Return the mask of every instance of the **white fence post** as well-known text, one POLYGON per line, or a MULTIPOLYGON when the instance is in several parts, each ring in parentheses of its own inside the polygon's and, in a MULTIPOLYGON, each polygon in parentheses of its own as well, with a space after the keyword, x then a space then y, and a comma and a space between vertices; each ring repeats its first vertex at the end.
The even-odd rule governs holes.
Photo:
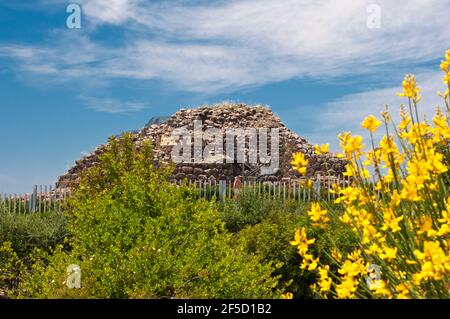
POLYGON ((227 181, 225 180, 220 180, 219 183, 219 198, 222 203, 224 202, 224 198, 226 197, 227 193, 227 181))

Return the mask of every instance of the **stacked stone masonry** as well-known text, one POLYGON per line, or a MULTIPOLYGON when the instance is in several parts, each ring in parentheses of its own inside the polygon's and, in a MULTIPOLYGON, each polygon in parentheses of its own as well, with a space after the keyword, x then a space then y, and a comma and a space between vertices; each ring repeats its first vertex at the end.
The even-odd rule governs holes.
MULTIPOLYGON (((226 133, 228 129, 244 129, 253 128, 257 130, 261 128, 279 128, 279 170, 267 175, 261 175, 257 164, 224 163, 195 163, 181 163, 175 164, 175 170, 172 176, 174 180, 186 179, 191 180, 233 180, 235 176, 242 175, 246 178, 267 181, 286 181, 300 178, 299 174, 291 169, 290 161, 294 152, 303 152, 309 160, 307 176, 311 177, 322 176, 340 176, 345 169, 346 162, 333 154, 321 155, 314 154, 314 147, 303 138, 287 128, 275 114, 267 107, 259 105, 248 106, 244 104, 224 103, 216 105, 187 109, 181 109, 161 123, 150 124, 140 130, 133 133, 138 144, 145 140, 151 140, 154 146, 154 152, 155 160, 167 163, 172 161, 171 156, 173 146, 177 143, 171 136, 174 129, 184 127, 191 133, 193 142, 194 130, 194 120, 201 121, 203 131, 209 128, 218 128, 223 135, 223 141, 226 141, 226 133)), ((97 164, 99 155, 103 152, 105 145, 101 145, 88 155, 77 161, 69 171, 58 179, 57 187, 71 187, 78 184, 80 173, 84 170, 97 164)), ((249 153, 249 145, 245 144, 245 154, 249 153)), ((270 151, 270 133, 267 139, 269 143, 268 147, 270 151)), ((234 153, 237 154, 236 144, 234 153)), ((203 146, 209 142, 205 140, 203 146)))

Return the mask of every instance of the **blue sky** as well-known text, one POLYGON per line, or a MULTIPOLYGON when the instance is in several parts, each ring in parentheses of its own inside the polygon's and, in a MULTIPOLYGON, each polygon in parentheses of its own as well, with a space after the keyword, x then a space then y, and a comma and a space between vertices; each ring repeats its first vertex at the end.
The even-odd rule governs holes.
POLYGON ((423 90, 423 113, 430 114, 439 102, 435 91, 443 89, 438 64, 445 50, 450 48, 449 18, 450 0, 375 1, 333 0, 306 1, 302 0, 158 1, 126 0, 80 0, 82 29, 68 29, 66 7, 72 1, 40 0, 12 3, 1 0, 0 5, 0 135, 2 139, 0 155, 0 192, 29 192, 33 184, 50 184, 79 158, 112 135, 123 131, 141 128, 152 116, 172 114, 181 107, 189 107, 228 100, 269 105, 290 128, 314 143, 330 143, 333 149, 337 149, 337 133, 346 130, 363 135, 358 123, 369 113, 378 114, 386 102, 395 110, 402 100, 395 96, 405 73, 415 73, 423 90), (368 28, 367 21, 374 12, 369 9, 371 4, 376 4, 380 14, 380 28, 368 28))

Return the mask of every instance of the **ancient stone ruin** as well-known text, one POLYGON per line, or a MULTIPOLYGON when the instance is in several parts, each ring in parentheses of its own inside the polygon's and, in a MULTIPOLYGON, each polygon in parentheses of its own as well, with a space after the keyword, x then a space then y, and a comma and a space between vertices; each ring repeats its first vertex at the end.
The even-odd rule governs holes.
MULTIPOLYGON (((338 158, 333 154, 319 155, 314 154, 314 147, 301 137, 287 128, 275 114, 267 107, 259 105, 248 106, 244 104, 224 103, 210 106, 204 106, 192 109, 181 109, 169 117, 153 118, 143 129, 133 132, 137 144, 149 139, 153 142, 155 160, 166 162, 173 162, 172 153, 174 146, 179 145, 181 140, 176 141, 176 131, 182 129, 193 137, 188 139, 194 146, 195 128, 195 123, 203 131, 213 128, 223 137, 223 151, 227 150, 227 132, 233 129, 255 129, 260 144, 261 136, 267 135, 267 143, 266 158, 261 152, 261 148, 254 149, 250 147, 249 136, 237 137, 232 149, 234 158, 230 159, 228 153, 220 159, 217 154, 213 154, 214 163, 209 158, 194 162, 197 155, 193 146, 190 162, 175 163, 175 170, 172 176, 174 180, 186 179, 191 180, 233 180, 235 176, 240 175, 247 179, 267 181, 285 181, 300 178, 299 174, 291 169, 290 161, 294 152, 303 152, 309 160, 307 173, 308 177, 323 176, 340 176, 345 169, 345 161, 338 158), (272 169, 267 160, 272 154, 272 141, 270 132, 275 132, 278 128, 279 144, 279 163, 278 168, 272 169), (243 150, 246 156, 240 163, 237 159, 238 153, 243 150), (251 161, 256 155, 257 163, 251 161), (241 144, 242 148, 238 148, 239 140, 241 144)), ((90 154, 77 161, 69 171, 58 179, 57 186, 61 188, 70 187, 77 184, 81 171, 98 164, 98 156, 102 153, 105 146, 101 145, 90 154)), ((204 138, 201 142, 202 149, 208 145, 208 139, 204 138)))

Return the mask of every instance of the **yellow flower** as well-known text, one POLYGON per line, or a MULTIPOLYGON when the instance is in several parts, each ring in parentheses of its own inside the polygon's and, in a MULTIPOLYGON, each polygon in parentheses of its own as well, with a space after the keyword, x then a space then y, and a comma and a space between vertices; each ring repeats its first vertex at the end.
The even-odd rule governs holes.
POLYGON ((405 156, 399 150, 394 140, 393 136, 384 135, 379 143, 381 156, 382 160, 385 164, 384 167, 387 167, 391 169, 397 168, 400 164, 404 162, 405 156))
POLYGON ((320 145, 320 146, 316 144, 314 148, 315 148, 315 153, 319 155, 321 154, 325 154, 329 153, 329 144, 324 144, 320 145))
POLYGON ((415 265, 418 263, 416 261, 409 259, 407 259, 406 262, 406 264, 411 265, 415 265))
POLYGON ((373 165, 376 167, 378 167, 381 161, 381 153, 379 149, 375 149, 366 153, 367 160, 363 162, 364 166, 369 166, 373 165))
POLYGON ((403 187, 400 194, 401 198, 416 202, 420 201, 422 198, 419 193, 419 187, 422 188, 418 185, 417 181, 418 179, 414 176, 407 176, 407 178, 402 181, 402 185, 403 187))
POLYGON ((372 291, 373 289, 374 294, 379 296, 391 298, 392 294, 386 287, 386 283, 382 280, 378 280, 375 284, 370 287, 369 287, 372 291))
POLYGON ((363 122, 361 122, 361 126, 371 132, 375 132, 381 124, 381 122, 377 120, 375 116, 371 115, 369 115, 369 116, 365 118, 363 122))
POLYGON ((345 167, 346 171, 342 174, 345 176, 352 177, 357 175, 357 170, 353 162, 349 162, 345 167))
POLYGON ((399 128, 399 130, 403 131, 407 129, 411 123, 411 119, 407 112, 403 109, 402 109, 400 113, 402 119, 398 126, 399 128))
POLYGON ((287 293, 282 294, 282 299, 293 299, 293 293, 289 292, 285 292, 287 293))
POLYGON ((441 214, 442 218, 439 218, 438 221, 441 225, 438 232, 438 236, 444 236, 450 233, 450 197, 449 197, 446 202, 446 210, 442 211, 441 214))
POLYGON ((390 261, 391 260, 396 258, 397 254, 397 249, 396 247, 392 248, 392 247, 385 246, 382 248, 383 252, 379 255, 381 259, 390 261))
POLYGON ((319 267, 318 270, 320 278, 319 286, 321 292, 328 292, 331 288, 332 283, 332 279, 328 276, 328 274, 330 267, 327 265, 323 267, 319 267))
POLYGON ((302 175, 305 175, 306 173, 308 162, 308 161, 305 157, 305 156, 302 152, 298 152, 298 153, 293 154, 293 160, 289 163, 291 164, 293 169, 297 171, 302 175))
POLYGON ((351 225, 352 223, 352 219, 348 213, 344 213, 343 215, 339 217, 339 220, 343 223, 347 225, 351 225))
POLYGON ((433 122, 435 126, 434 133, 435 141, 438 142, 443 139, 443 140, 447 140, 450 139, 450 128, 447 121, 447 117, 443 115, 441 111, 437 110, 435 115, 433 119, 433 122))
POLYGON ((365 272, 366 268, 362 260, 362 259, 355 262, 353 262, 350 260, 346 260, 342 266, 338 271, 341 274, 345 276, 356 277, 365 272))
POLYGON ((340 262, 342 258, 342 255, 337 249, 333 249, 331 253, 331 255, 336 261, 340 262))
POLYGON ((311 206, 310 210, 308 211, 308 215, 313 223, 314 226, 319 226, 329 221, 329 219, 327 216, 327 210, 322 210, 319 203, 312 203, 311 206))
POLYGON ((369 248, 365 250, 367 254, 372 255, 377 255, 381 253, 382 253, 382 249, 380 247, 377 243, 372 243, 369 247, 369 248))
POLYGON ((370 178, 370 174, 369 170, 363 168, 363 169, 360 170, 361 176, 361 177, 365 179, 369 179, 370 178))
POLYGON ((450 233, 450 225, 447 223, 443 224, 442 224, 437 233, 438 236, 444 236, 450 233))
POLYGON ((308 271, 312 271, 316 269, 318 266, 319 258, 314 259, 312 255, 310 254, 304 254, 301 266, 299 267, 302 269, 307 269, 308 271))
POLYGON ((397 190, 394 190, 392 193, 390 205, 393 208, 397 207, 401 202, 401 198, 397 190))
POLYGON ((420 272, 413 275, 413 279, 417 285, 423 281, 434 280, 441 280, 445 274, 450 271, 450 261, 449 256, 445 254, 444 250, 440 247, 440 243, 437 241, 425 241, 423 251, 415 250, 414 253, 420 262, 421 264, 421 268, 420 272))
POLYGON ((388 208, 384 210, 383 215, 383 227, 381 228, 384 232, 389 230, 393 233, 397 232, 402 229, 400 228, 399 223, 402 219, 403 221, 403 216, 396 217, 392 209, 388 208))
POLYGON ((409 74, 405 76, 405 77, 402 84, 403 88, 403 92, 402 93, 398 93, 399 96, 411 98, 413 100, 417 102, 421 99, 420 93, 420 89, 421 88, 417 87, 416 78, 414 75, 409 74))
POLYGON ((362 155, 364 146, 362 137, 358 135, 354 136, 351 136, 350 133, 346 132, 347 133, 343 133, 339 134, 340 144, 340 145, 344 152, 345 156, 349 159, 351 159, 354 155, 357 159, 358 158, 362 155))
POLYGON ((403 282, 394 287, 396 288, 395 289, 398 294, 396 297, 399 299, 409 299, 410 297, 410 286, 408 283, 404 282, 403 282))
POLYGON ((441 61, 440 68, 445 72, 449 72, 449 70, 450 62, 448 61, 441 61))
POLYGON ((350 186, 340 190, 339 193, 341 196, 335 200, 335 203, 338 204, 343 202, 347 205, 349 205, 354 202, 356 201, 360 201, 362 198, 361 190, 359 188, 350 186))
POLYGON ((447 72, 443 79, 444 84, 450 85, 450 72, 447 72))
POLYGON ((347 256, 350 261, 357 262, 361 262, 363 261, 361 257, 361 250, 359 249, 356 250, 348 254, 348 256, 347 256))
POLYGON ((433 219, 429 216, 424 215, 419 218, 419 230, 416 232, 420 235, 425 234, 430 237, 434 236, 436 232, 433 228, 433 219))
POLYGON ((309 245, 315 243, 315 238, 308 240, 306 232, 306 230, 303 226, 303 228, 295 230, 294 241, 291 241, 290 244, 297 247, 299 255, 303 256, 307 253, 309 245))
POLYGON ((442 94, 439 90, 438 93, 438 94, 441 98, 445 99, 449 97, 448 96, 450 95, 450 90, 448 89, 443 93, 442 94))
POLYGON ((336 286, 336 292, 339 299, 344 299, 353 298, 355 293, 357 289, 357 281, 352 277, 349 276, 345 277, 341 283, 336 286))

